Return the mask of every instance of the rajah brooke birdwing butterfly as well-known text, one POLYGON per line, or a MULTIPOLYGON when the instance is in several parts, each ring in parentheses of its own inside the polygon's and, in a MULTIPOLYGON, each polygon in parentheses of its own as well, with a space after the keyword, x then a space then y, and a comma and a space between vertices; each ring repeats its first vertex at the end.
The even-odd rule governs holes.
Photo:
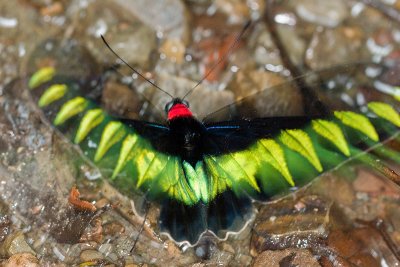
MULTIPOLYGON (((301 114, 297 116, 265 117, 257 118, 256 112, 249 112, 248 118, 232 116, 228 121, 213 121, 212 116, 230 107, 223 108, 200 120, 194 116, 185 98, 175 97, 153 84, 173 99, 165 106, 167 118, 164 124, 114 117, 100 107, 100 103, 90 95, 90 85, 64 77, 53 67, 44 67, 38 70, 30 77, 28 86, 34 98, 48 119, 64 134, 70 137, 74 143, 79 145, 84 153, 100 167, 112 169, 111 179, 120 179, 121 175, 132 179, 127 186, 141 191, 148 199, 161 202, 160 230, 170 235, 175 241, 195 244, 203 234, 210 233, 223 238, 227 231, 238 232, 252 215, 251 199, 266 199, 306 184, 324 171, 331 169, 347 159, 362 153, 362 149, 372 147, 382 140, 395 134, 400 124, 400 118, 397 112, 395 96, 382 94, 375 98, 381 101, 357 103, 344 100, 356 97, 350 89, 358 93, 374 89, 370 87, 361 89, 354 82, 350 69, 357 69, 360 65, 355 64, 343 68, 339 71, 322 71, 316 74, 331 74, 323 79, 335 83, 346 78, 340 90, 325 82, 326 88, 316 92, 314 101, 324 105, 324 111, 319 113, 301 114)), ((243 98, 240 102, 251 102, 265 90, 243 98)), ((281 90, 285 85, 279 85, 268 90, 281 90)), ((371 154, 363 160, 374 159, 371 154)))

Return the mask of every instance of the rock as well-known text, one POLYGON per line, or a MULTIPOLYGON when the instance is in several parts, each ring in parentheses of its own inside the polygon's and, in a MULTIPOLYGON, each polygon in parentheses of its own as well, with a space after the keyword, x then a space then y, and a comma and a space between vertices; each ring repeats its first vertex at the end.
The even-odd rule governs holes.
POLYGON ((10 228, 12 224, 12 223, 7 215, 1 215, 1 212, 0 214, 0 242, 3 242, 4 240, 10 232, 11 229, 10 228))
POLYGON ((257 25, 251 35, 249 39, 249 46, 252 52, 254 60, 258 65, 265 66, 274 67, 278 69, 282 69, 282 63, 281 58, 276 46, 272 40, 271 34, 268 31, 265 25, 257 25))
POLYGON ((61 2, 55 2, 50 5, 43 7, 40 10, 40 12, 42 16, 54 16, 62 14, 64 12, 64 8, 61 2))
POLYGON ((356 253, 361 249, 361 244, 351 236, 347 235, 342 231, 338 230, 334 231, 333 231, 329 234, 328 241, 328 245, 342 256, 346 258, 348 258, 352 256, 356 253))
MULTIPOLYGON (((28 4, 24 3, 12 2, 6 1, 0 3, 0 8, 4 14, 0 23, 1 47, 5 46, 6 50, 15 50, 18 61, 16 58, 13 65, 18 65, 23 59, 26 54, 39 40, 47 35, 54 33, 55 28, 54 25, 46 24, 39 25, 34 22, 40 20, 40 13, 34 8, 28 4)), ((3 51, 2 50, 0 60, 4 59, 3 51)), ((1 66, 6 67, 3 62, 1 66)), ((2 83, 5 81, 1 79, 2 83)))
POLYGON ((80 257, 81 261, 86 262, 100 260, 104 259, 104 257, 101 253, 96 250, 88 249, 90 250, 84 250, 80 255, 80 257))
POLYGON ((7 256, 9 257, 15 254, 20 253, 29 253, 34 255, 36 254, 28 244, 25 239, 25 235, 21 232, 17 232, 15 233, 7 236, 5 240, 0 245, 0 255, 7 256))
POLYGON ((237 74, 232 82, 228 86, 229 89, 234 92, 237 101, 241 101, 237 103, 239 114, 245 117, 259 117, 280 116, 303 115, 302 97, 298 89, 279 75, 269 72, 256 70, 252 71, 240 70, 237 74))
POLYGON ((138 119, 140 110, 142 105, 138 95, 135 91, 130 88, 124 85, 114 82, 110 81, 105 83, 105 86, 102 93, 102 102, 106 110, 115 116, 133 119, 138 119))
POLYGON ((305 41, 299 34, 299 33, 295 27, 286 25, 278 24, 277 27, 279 34, 283 44, 286 44, 286 49, 292 62, 296 65, 300 65, 303 63, 305 51, 306 51, 306 45, 305 41))
POLYGON ((364 252, 360 253, 358 253, 352 256, 349 260, 349 262, 355 266, 363 266, 374 267, 378 267, 382 266, 380 262, 378 262, 376 258, 372 255, 368 253, 364 252))
MULTIPOLYGON (((9 213, 9 209, 7 205, 2 201, 0 199, 0 243, 4 241, 4 240, 11 231, 11 228, 12 222, 8 213, 9 213)), ((1 134, 0 136, 0 141, 1 139, 1 134)), ((0 150, 1 152, 1 147, 0 150)))
POLYGON ((388 56, 384 58, 384 62, 386 66, 387 65, 389 69, 382 74, 380 78, 380 80, 384 83, 391 85, 396 86, 400 84, 400 49, 396 48, 398 49, 393 50, 388 56))
POLYGON ((392 29, 387 29, 381 28, 372 33, 372 36, 369 37, 367 41, 367 47, 370 52, 374 55, 378 57, 382 57, 387 56, 393 51, 394 47, 394 42, 392 34, 392 29))
POLYGON ((38 259, 33 255, 29 253, 19 253, 11 256, 11 257, 1 264, 2 267, 13 267, 17 266, 24 267, 40 267, 38 259))
POLYGON ((288 249, 280 251, 264 251, 254 260, 253 267, 262 267, 267 266, 271 267, 292 266, 300 266, 315 267, 319 267, 320 265, 315 257, 311 253, 309 250, 303 249, 288 249))
MULTIPOLYGON (((156 49, 156 35, 155 31, 147 26, 137 22, 137 23, 128 24, 130 25, 123 29, 119 29, 107 32, 105 35, 105 38, 112 49, 122 58, 128 63, 142 67, 145 67, 149 65, 150 53, 156 49)), ((116 60, 115 56, 111 53, 104 44, 102 51, 115 59, 112 62, 116 60)))
POLYGON ((42 67, 52 66, 56 68, 57 74, 72 79, 82 79, 86 77, 99 75, 100 67, 91 54, 81 42, 73 39, 64 40, 56 39, 46 39, 37 46, 32 52, 25 67, 27 67, 22 71, 24 75, 29 75, 35 72, 42 67))
POLYGON ((85 12, 85 16, 82 16, 74 27, 74 31, 79 33, 80 39, 91 52, 98 62, 108 62, 109 66, 118 60, 115 56, 104 43, 100 37, 102 34, 110 46, 116 52, 128 63, 142 67, 148 67, 149 62, 150 53, 156 50, 156 30, 139 20, 137 16, 133 16, 130 10, 112 1, 102 1, 98 3, 91 2, 84 6, 85 7, 82 11, 82 5, 76 4, 71 4, 67 12, 71 14, 85 12))
POLYGON ((93 241, 99 243, 103 240, 103 233, 102 222, 100 218, 95 218, 91 223, 90 225, 91 226, 86 228, 84 233, 83 234, 80 238, 80 242, 88 242, 93 241))
POLYGON ((340 0, 336 1, 330 1, 308 0, 302 0, 300 1, 296 1, 296 5, 295 8, 298 15, 303 19, 309 22, 328 27, 335 27, 341 23, 349 14, 349 9, 345 1, 340 0))
POLYGON ((388 196, 386 197, 394 196, 398 197, 399 191, 397 187, 394 187, 392 183, 377 176, 372 173, 365 170, 361 169, 358 173, 357 179, 353 181, 353 187, 356 192, 362 192, 367 193, 372 196, 388 196))
MULTIPOLYGON (((367 266, 376 267, 380 266, 379 262, 375 258, 371 252, 372 251, 380 246, 382 246, 382 240, 376 236, 377 233, 368 229, 356 229, 349 232, 345 232, 340 230, 332 231, 329 235, 327 242, 329 247, 337 254, 336 258, 340 258, 343 263, 351 265, 360 266, 367 266), (368 232, 370 234, 368 237, 364 235, 368 232), (371 243, 371 242, 366 240, 371 240, 370 238, 375 241, 371 243)), ((379 251, 383 251, 388 248, 379 247, 379 251)), ((391 264, 387 266, 392 266, 391 264)))
POLYGON ((251 246, 253 251, 259 252, 270 249, 283 249, 291 247, 304 247, 309 248, 320 245, 320 239, 327 235, 329 226, 331 222, 330 215, 330 203, 320 197, 312 195, 297 199, 284 199, 278 202, 272 203, 261 208, 255 223, 251 246))
POLYGON ((109 235, 111 236, 120 235, 125 232, 125 228, 121 223, 114 221, 103 225, 104 233, 104 235, 109 235))
POLYGON ((145 24, 150 26, 155 31, 159 31, 168 38, 176 38, 186 43, 188 42, 189 34, 189 28, 186 8, 182 1, 178 0, 169 0, 165 1, 151 0, 116 0, 115 2, 127 11, 133 14, 145 24))
MULTIPOLYGON (((354 202, 355 198, 355 193, 350 182, 345 179, 345 178, 340 176, 339 173, 328 173, 323 175, 323 179, 319 180, 314 183, 310 189, 312 193, 317 194, 326 198, 334 201, 337 205, 350 206, 354 202), (332 190, 333 187, 337 190, 332 190)), ((347 171, 346 177, 350 176, 349 175, 349 171, 347 171)))
POLYGON ((216 7, 228 15, 229 15, 231 22, 234 22, 239 23, 244 21, 249 18, 250 12, 250 10, 247 3, 245 2, 233 0, 216 0, 215 3, 216 7))
POLYGON ((159 51, 172 61, 177 63, 180 64, 183 62, 185 53, 185 47, 181 40, 177 39, 166 39, 163 43, 159 50, 159 51))
POLYGON ((364 46, 364 37, 361 29, 354 27, 339 27, 334 29, 327 29, 319 28, 314 34, 306 51, 305 62, 311 69, 316 70, 322 69, 346 63, 356 62, 363 58, 367 52, 364 46))
POLYGON ((106 244, 103 244, 99 247, 98 251, 102 254, 108 256, 112 251, 113 253, 114 247, 113 245, 109 243, 104 243, 106 244))

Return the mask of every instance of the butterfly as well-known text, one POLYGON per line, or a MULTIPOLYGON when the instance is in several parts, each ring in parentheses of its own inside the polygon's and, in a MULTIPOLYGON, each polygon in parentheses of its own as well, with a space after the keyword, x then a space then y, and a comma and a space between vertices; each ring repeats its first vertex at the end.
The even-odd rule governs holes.
MULTIPOLYGON (((49 121, 63 134, 71 138, 72 142, 80 146, 85 155, 103 169, 112 168, 111 179, 124 181, 124 186, 143 193, 145 198, 162 204, 159 222, 160 231, 164 232, 177 242, 197 243, 202 236, 209 234, 222 238, 229 232, 238 232, 253 214, 252 200, 267 200, 277 195, 288 192, 308 183, 320 174, 333 168, 347 159, 362 154, 363 150, 374 146, 384 139, 394 135, 400 126, 400 117, 396 109, 396 96, 383 94, 378 97, 379 101, 366 102, 359 105, 346 101, 345 95, 350 96, 349 88, 331 89, 328 82, 316 92, 314 102, 324 107, 323 111, 293 116, 258 117, 249 114, 247 118, 235 117, 222 121, 216 121, 211 118, 230 106, 215 112, 201 120, 195 116, 185 98, 173 97, 165 107, 166 121, 162 123, 115 117, 102 108, 89 92, 90 85, 65 77, 53 67, 42 67, 34 72, 28 82, 29 90, 49 121)), ((345 77, 349 67, 345 67, 343 71, 335 73, 326 82, 345 77)), ((241 100, 242 104, 260 97, 257 93, 241 100)), ((373 162, 373 155, 360 157, 363 161, 373 162)), ((286 85, 278 85, 272 90, 280 90, 286 85)))

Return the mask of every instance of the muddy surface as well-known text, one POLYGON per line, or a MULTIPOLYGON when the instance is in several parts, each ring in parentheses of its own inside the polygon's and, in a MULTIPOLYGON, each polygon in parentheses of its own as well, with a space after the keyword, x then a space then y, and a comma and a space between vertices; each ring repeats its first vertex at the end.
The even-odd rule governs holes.
MULTIPOLYGON (((396 95, 400 84, 400 1, 326 1, 320 0, 274 1, 249 0, 185 1, 181 0, 153 1, 132 0, 128 1, 64 1, 20 0, 0 2, 0 265, 9 266, 25 263, 31 266, 337 266, 400 266, 400 260, 400 187, 374 166, 354 159, 332 171, 324 173, 309 185, 284 197, 265 203, 255 203, 256 216, 241 233, 229 236, 226 240, 207 239, 195 247, 179 246, 158 231, 159 206, 152 203, 145 222, 140 204, 142 199, 127 188, 110 182, 77 148, 46 122, 27 90, 27 77, 39 67, 54 66, 58 72, 75 79, 101 77, 102 85, 99 96, 104 107, 114 114, 137 119, 162 120, 164 105, 170 98, 136 76, 110 52, 101 40, 102 34, 121 57, 170 94, 182 96, 211 70, 205 81, 188 97, 192 109, 200 118, 216 110, 208 119, 217 120, 238 116, 279 116, 299 114, 315 109, 303 96, 297 80, 282 87, 273 87, 306 73, 328 68, 325 72, 305 75, 312 80, 317 74, 322 80, 337 70, 329 68, 369 61, 384 68, 384 72, 376 73, 378 68, 369 68, 370 82, 382 92, 396 95), (67 201, 74 184, 80 190, 79 200, 86 200, 96 207, 96 211, 75 208, 67 201), (231 45, 247 20, 253 20, 249 30, 232 50, 231 45), (227 60, 214 67, 220 57, 231 51, 227 60), (237 102, 224 109, 219 108, 237 102)), ((354 103, 384 98, 380 94, 366 93, 358 98, 350 89, 328 99, 335 106, 335 96, 354 103)), ((400 152, 399 140, 396 135, 383 145, 400 152)), ((400 165, 386 158, 379 159, 396 171, 400 171, 400 165)))

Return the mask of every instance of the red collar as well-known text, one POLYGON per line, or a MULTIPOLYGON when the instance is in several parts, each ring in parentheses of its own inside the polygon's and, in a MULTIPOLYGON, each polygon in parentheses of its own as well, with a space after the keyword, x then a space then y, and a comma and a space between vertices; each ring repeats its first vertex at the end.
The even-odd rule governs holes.
POLYGON ((176 104, 168 111, 168 120, 172 120, 176 118, 188 117, 192 117, 193 115, 189 108, 185 105, 180 103, 176 104))

